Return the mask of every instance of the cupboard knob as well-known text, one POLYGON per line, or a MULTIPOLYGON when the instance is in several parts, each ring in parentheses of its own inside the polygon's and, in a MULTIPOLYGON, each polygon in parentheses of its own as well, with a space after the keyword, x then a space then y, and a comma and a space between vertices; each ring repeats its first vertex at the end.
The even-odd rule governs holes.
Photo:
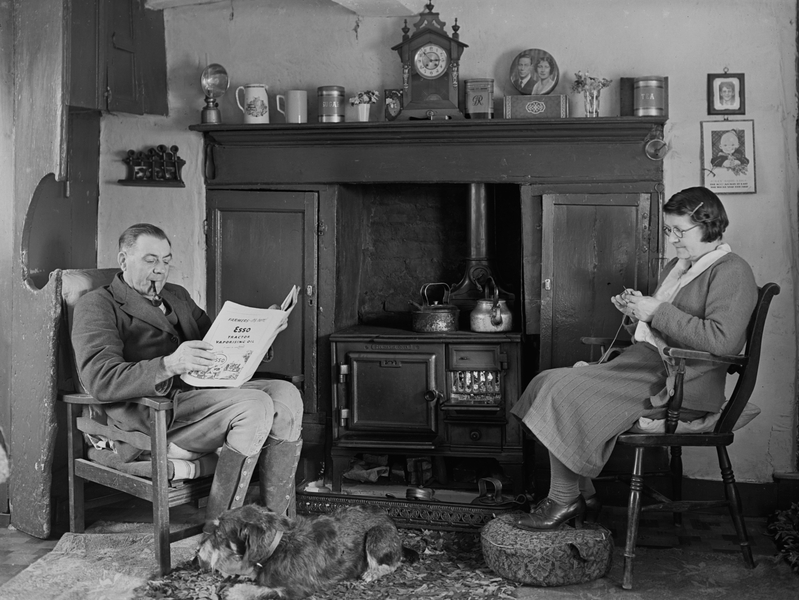
POLYGON ((470 439, 473 441, 478 441, 480 440, 482 436, 480 431, 478 430, 472 430, 469 435, 470 439))

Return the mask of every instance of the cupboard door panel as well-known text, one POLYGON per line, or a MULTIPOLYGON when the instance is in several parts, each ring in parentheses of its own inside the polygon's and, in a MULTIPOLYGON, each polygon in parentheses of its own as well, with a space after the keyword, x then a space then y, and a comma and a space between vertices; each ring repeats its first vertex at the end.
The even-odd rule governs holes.
MULTIPOLYGON (((648 270, 648 219, 650 194, 621 193, 617 194, 548 194, 543 197, 542 257, 541 368, 570 366, 579 360, 591 360, 590 349, 579 342, 582 336, 614 337, 620 325, 622 316, 610 302, 610 297, 627 287, 649 293, 648 270)), ((624 339, 630 338, 623 329, 619 335, 624 339)))
POLYGON ((137 25, 142 19, 140 12, 142 8, 140 4, 126 0, 112 0, 108 3, 101 3, 102 22, 107 23, 108 31, 107 44, 107 110, 111 112, 123 112, 135 114, 144 114, 140 85, 140 58, 137 54, 137 25))
POLYGON ((266 191, 209 191, 207 196, 209 229, 208 258, 208 312, 213 318, 226 300, 264 309, 282 302, 293 284, 301 287, 300 301, 290 316, 288 328, 279 335, 274 344, 274 359, 263 363, 258 372, 274 373, 289 377, 303 376, 306 412, 316 412, 316 374, 317 198, 317 193, 266 191))

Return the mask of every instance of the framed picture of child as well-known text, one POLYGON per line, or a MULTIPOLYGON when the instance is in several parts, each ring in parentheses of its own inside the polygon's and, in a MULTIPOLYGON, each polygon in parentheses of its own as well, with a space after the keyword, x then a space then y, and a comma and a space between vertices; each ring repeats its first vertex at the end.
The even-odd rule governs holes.
POLYGON ((723 121, 701 121, 701 146, 703 185, 718 194, 756 193, 755 161, 754 120, 725 120, 723 121))
POLYGON ((707 102, 709 115, 745 115, 745 78, 743 73, 722 73, 720 74, 708 74, 707 102))

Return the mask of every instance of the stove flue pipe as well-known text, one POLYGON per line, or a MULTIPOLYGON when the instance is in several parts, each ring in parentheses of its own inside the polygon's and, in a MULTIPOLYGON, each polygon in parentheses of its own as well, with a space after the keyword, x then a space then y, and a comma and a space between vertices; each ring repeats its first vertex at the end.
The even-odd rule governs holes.
POLYGON ((486 185, 481 183, 471 183, 469 187, 469 260, 489 261, 488 244, 488 227, 487 198, 486 185))
POLYGON ((507 300, 510 306, 515 296, 507 292, 496 279, 492 272, 488 240, 489 232, 488 205, 486 185, 482 183, 472 183, 469 187, 469 255, 466 260, 466 269, 461 281, 451 288, 450 303, 459 307, 461 326, 464 328, 468 327, 468 317, 480 298, 484 298, 486 281, 489 277, 493 277, 501 298, 507 300))

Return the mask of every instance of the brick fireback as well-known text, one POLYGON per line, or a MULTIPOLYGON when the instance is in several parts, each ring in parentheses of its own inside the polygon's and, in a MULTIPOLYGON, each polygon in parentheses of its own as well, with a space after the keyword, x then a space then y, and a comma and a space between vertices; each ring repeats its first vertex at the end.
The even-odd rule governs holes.
MULTIPOLYGON (((462 277, 468 250, 468 188, 463 185, 439 185, 435 186, 383 186, 365 202, 365 210, 369 211, 367 232, 365 237, 359 314, 362 323, 384 322, 410 310, 409 300, 420 302, 420 288, 424 283, 443 282, 453 285, 462 277)), ((431 290, 431 300, 436 299, 435 290, 431 290)))

